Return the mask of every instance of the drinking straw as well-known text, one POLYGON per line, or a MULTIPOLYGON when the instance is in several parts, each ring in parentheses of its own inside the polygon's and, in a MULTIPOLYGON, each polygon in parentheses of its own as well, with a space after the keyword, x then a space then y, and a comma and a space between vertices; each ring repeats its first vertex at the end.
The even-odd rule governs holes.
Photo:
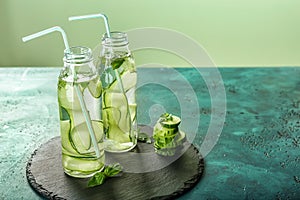
POLYGON ((103 18, 105 25, 107 36, 110 38, 111 37, 110 32, 110 30, 107 16, 103 14, 100 13, 98 14, 83 15, 81 16, 74 16, 67 18, 70 20, 68 21, 79 20, 85 19, 98 18, 103 18))
MULTIPOLYGON (((84 102, 83 96, 78 86, 79 85, 74 84, 75 90, 77 94, 80 104, 89 132, 90 136, 92 140, 93 145, 95 149, 95 151, 97 158, 100 158, 100 151, 97 142, 95 134, 93 129, 92 126, 91 120, 84 102)), ((58 26, 55 26, 44 30, 30 35, 22 38, 23 42, 27 42, 28 41, 36 38, 50 33, 56 31, 60 32, 63 38, 65 49, 69 49, 70 48, 68 42, 67 37, 65 32, 62 28, 58 26)), ((73 72, 75 81, 77 79, 77 75, 73 65, 73 67, 71 69, 73 72)))

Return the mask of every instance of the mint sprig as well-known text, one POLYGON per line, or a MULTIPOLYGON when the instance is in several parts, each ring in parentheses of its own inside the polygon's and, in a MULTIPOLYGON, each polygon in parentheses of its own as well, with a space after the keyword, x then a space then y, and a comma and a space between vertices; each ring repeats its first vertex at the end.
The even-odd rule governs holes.
POLYGON ((118 163, 114 164, 112 164, 105 167, 103 172, 99 172, 94 175, 89 181, 88 183, 88 187, 92 187, 100 185, 104 183, 107 178, 112 177, 118 174, 122 171, 122 166, 118 163))
POLYGON ((90 179, 88 183, 88 187, 92 187, 97 186, 103 184, 106 178, 106 176, 103 172, 99 172, 97 173, 90 179))
POLYGON ((124 58, 117 58, 113 60, 111 64, 111 65, 113 69, 113 70, 117 69, 122 65, 125 60, 124 58))

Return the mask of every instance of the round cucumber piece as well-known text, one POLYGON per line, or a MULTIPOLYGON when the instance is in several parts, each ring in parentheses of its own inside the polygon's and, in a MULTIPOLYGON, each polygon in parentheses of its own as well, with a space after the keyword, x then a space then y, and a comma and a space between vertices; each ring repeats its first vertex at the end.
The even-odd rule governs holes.
MULTIPOLYGON (((86 123, 83 123, 73 128, 70 134, 71 144, 72 142, 74 146, 80 154, 92 153, 94 148, 92 148, 92 144, 90 134, 86 123)), ((103 125, 101 121, 92 121, 92 127, 94 131, 96 138, 97 141, 100 142, 102 141, 103 135, 103 125)))
POLYGON ((71 125, 70 120, 63 120, 65 121, 60 121, 61 140, 62 148, 63 146, 63 151, 68 151, 65 153, 70 154, 78 154, 78 152, 74 149, 69 137, 70 133, 70 129, 71 125))
MULTIPOLYGON (((76 110, 81 109, 79 100, 76 92, 75 87, 68 83, 66 83, 65 82, 64 87, 59 87, 58 90, 58 99, 60 106, 64 107, 65 109, 69 109, 76 110)), ((62 83, 61 85, 63 85, 62 83)))
POLYGON ((102 90, 102 85, 99 77, 97 76, 98 77, 90 81, 87 87, 88 87, 88 89, 93 97, 98 98, 101 96, 102 90))

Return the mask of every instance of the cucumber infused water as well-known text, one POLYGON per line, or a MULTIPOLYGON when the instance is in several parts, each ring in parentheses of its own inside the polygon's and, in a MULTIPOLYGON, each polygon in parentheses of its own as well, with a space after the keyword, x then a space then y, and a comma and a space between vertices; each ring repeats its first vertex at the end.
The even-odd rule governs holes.
MULTIPOLYGON (((114 57, 110 61, 111 67, 107 67, 103 72, 101 76, 101 81, 103 85, 103 94, 102 107, 103 123, 105 136, 105 147, 107 151, 116 152, 123 152, 134 148, 137 143, 136 101, 135 94, 137 75, 133 58, 129 53, 119 52, 114 51, 114 57)), ((102 58, 102 62, 108 62, 107 59, 102 58)))
POLYGON ((104 168, 104 164, 103 125, 101 118, 101 109, 100 105, 102 88, 98 70, 94 67, 92 52, 90 48, 77 46, 70 49, 65 31, 60 26, 55 26, 21 38, 25 42, 53 32, 60 32, 64 42, 65 47, 64 56, 64 67, 60 72, 58 79, 58 86, 57 90, 58 94, 61 139, 62 153, 62 164, 65 173, 71 176, 83 178, 91 176, 104 168))
POLYGON ((102 88, 99 74, 92 62, 91 52, 90 49, 82 47, 73 47, 65 51, 65 66, 60 74, 58 84, 58 97, 60 121, 61 138, 62 148, 62 162, 65 173, 74 177, 88 177, 103 169, 104 165, 103 125, 101 118, 101 102, 102 88), (85 108, 90 121, 88 124, 85 114, 85 108), (89 127, 93 129, 94 138, 91 136, 89 127), (83 99, 84 105, 80 105, 83 99), (97 147, 95 148, 95 143, 96 141, 97 147), (99 151, 98 156, 96 151, 99 151))
POLYGON ((134 60, 128 46, 127 34, 123 32, 110 32, 110 35, 104 34, 102 41, 102 50, 100 56, 101 82, 103 87, 102 104, 102 114, 103 118, 105 150, 111 152, 125 152, 130 150, 136 146, 137 142, 137 125, 136 116, 137 110, 135 90, 136 90, 137 74, 134 60))

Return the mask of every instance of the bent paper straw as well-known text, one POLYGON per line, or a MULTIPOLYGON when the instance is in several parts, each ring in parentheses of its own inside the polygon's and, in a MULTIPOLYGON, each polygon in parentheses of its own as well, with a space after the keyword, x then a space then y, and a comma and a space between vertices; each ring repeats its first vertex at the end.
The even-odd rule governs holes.
POLYGON ((50 33, 56 31, 60 32, 63 38, 64 43, 65 47, 65 49, 69 49, 69 46, 66 34, 62 28, 58 26, 54 26, 54 27, 49 28, 36 33, 30 35, 22 38, 23 43, 36 38, 50 33))
MULTIPOLYGON (((74 84, 75 90, 77 94, 80 104, 89 132, 90 136, 92 140, 93 145, 95 149, 95 151, 97 158, 100 158, 100 151, 97 142, 95 134, 93 129, 92 126, 91 120, 84 102, 83 96, 78 86, 79 85, 74 84)), ((63 38, 64 44, 66 49, 69 49, 69 45, 65 31, 60 27, 59 26, 55 26, 41 31, 22 38, 23 42, 27 42, 28 41, 36 38, 53 32, 56 31, 60 32, 63 38)), ((74 68, 70 70, 72 70, 74 75, 74 79, 76 79, 77 76, 74 68)))
POLYGON ((70 20, 68 21, 81 20, 85 19, 98 18, 103 18, 105 25, 107 35, 110 39, 111 34, 110 36, 110 30, 108 22, 108 19, 106 15, 100 13, 98 14, 83 15, 81 16, 74 16, 67 18, 70 20))

